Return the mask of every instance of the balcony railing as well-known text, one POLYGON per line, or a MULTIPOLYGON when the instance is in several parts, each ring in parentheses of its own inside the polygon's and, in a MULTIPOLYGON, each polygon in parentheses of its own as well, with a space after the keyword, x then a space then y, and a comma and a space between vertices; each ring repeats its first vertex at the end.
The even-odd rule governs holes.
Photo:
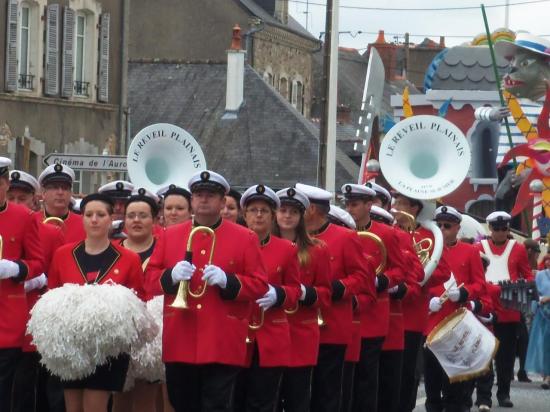
POLYGON ((20 89, 33 90, 34 86, 33 88, 34 78, 36 76, 29 74, 19 74, 18 87, 20 89))
POLYGON ((89 82, 79 81, 74 81, 74 92, 76 95, 89 97, 89 91, 88 93, 89 87, 89 82))

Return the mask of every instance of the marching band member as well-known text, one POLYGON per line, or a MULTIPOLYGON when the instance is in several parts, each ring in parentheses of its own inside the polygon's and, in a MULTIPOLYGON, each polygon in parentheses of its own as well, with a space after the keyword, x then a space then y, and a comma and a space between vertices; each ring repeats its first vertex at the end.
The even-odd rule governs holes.
MULTIPOLYGON (((404 316, 404 346, 402 380, 399 411, 412 412, 416 404, 417 392, 420 379, 420 371, 418 367, 418 359, 426 334, 426 328, 428 320, 428 291, 430 287, 442 284, 448 280, 450 275, 450 269, 444 255, 442 255, 437 266, 429 280, 420 290, 418 294, 408 293, 402 301, 402 309, 404 316)), ((429 239, 433 242, 434 238, 432 233, 417 223, 412 229, 408 220, 402 213, 396 213, 396 224, 412 237, 413 246, 424 239, 429 239)), ((397 192, 394 196, 393 208, 399 212, 405 212, 417 219, 424 206, 420 200, 411 198, 397 192)), ((422 269, 422 281, 425 276, 422 269)), ((434 248, 430 249, 430 257, 434 248)))
MULTIPOLYGON (((444 242, 444 248, 443 253, 450 266, 453 275, 446 284, 430 288, 431 298, 429 302, 429 314, 427 330, 428 334, 437 324, 459 307, 466 304, 470 301, 476 301, 485 294, 485 283, 482 264, 478 250, 472 245, 457 240, 462 215, 455 209, 449 206, 441 206, 434 212, 434 217, 443 234, 444 242), (448 301, 440 298, 444 295, 448 296, 448 301)), ((464 394, 468 386, 463 383, 450 383, 446 374, 434 354, 427 347, 424 352, 426 401, 426 412, 462 412, 465 407, 465 399, 464 394)), ((474 308, 477 313, 480 308, 474 308)))
POLYGON ((132 193, 134 189, 134 185, 130 182, 122 180, 118 180, 116 181, 110 182, 98 188, 98 193, 104 194, 112 199, 114 204, 113 215, 113 221, 121 220, 125 220, 125 210, 127 202, 132 193))
POLYGON ((1 239, 0 252, 0 357, 0 412, 11 412, 11 401, 13 380, 16 367, 23 343, 28 312, 27 302, 24 287, 24 281, 40 274, 43 270, 43 257, 38 236, 38 227, 36 222, 32 217, 32 213, 27 207, 6 201, 9 184, 9 168, 12 160, 0 156, 0 235, 1 239))
MULTIPOLYGON (((135 290, 138 295, 143 299, 143 274, 138 256, 133 252, 111 242, 108 236, 112 221, 113 201, 104 194, 95 193, 87 196, 82 200, 83 223, 86 236, 83 241, 69 243, 59 248, 54 255, 48 276, 49 288, 56 288, 68 283, 81 284, 97 284, 111 281, 135 290)), ((97 367, 93 374, 82 379, 63 382, 67 412, 85 411, 106 411, 110 393, 122 390, 125 381, 129 360, 128 354, 122 354, 115 358, 111 358, 106 364, 97 367)))
POLYGON ((245 223, 243 221, 242 210, 240 205, 240 201, 242 196, 239 192, 234 189, 230 189, 225 199, 226 200, 224 208, 222 211, 222 218, 227 219, 235 223, 241 224, 245 223))
POLYGON ((205 170, 193 176, 189 183, 194 219, 183 224, 171 226, 166 229, 154 251, 147 269, 146 278, 150 291, 154 291, 160 286, 164 292, 163 358, 166 368, 166 379, 170 402, 177 412, 186 411, 231 411, 234 385, 238 373, 247 363, 247 347, 246 340, 248 332, 250 302, 263 297, 268 290, 267 279, 261 259, 257 235, 251 231, 221 218, 221 213, 229 187, 224 177, 214 172, 205 170), (209 234, 198 233, 192 243, 193 263, 183 260, 185 252, 182 247, 188 240, 191 230, 198 226, 207 226, 215 232, 216 247, 212 262, 208 264, 208 252, 213 244, 209 234), (207 287, 202 298, 190 298, 189 309, 171 308, 180 281, 189 281, 189 290, 198 293, 207 287))
MULTIPOLYGON (((159 209, 157 196, 145 189, 141 188, 133 191, 125 204, 125 211, 124 224, 127 234, 127 238, 116 241, 121 246, 134 252, 140 257, 142 270, 145 271, 156 244, 157 240, 153 233, 154 225, 159 209)), ((160 385, 150 383, 140 380, 136 380, 133 388, 127 392, 115 393, 113 400, 113 412, 120 412, 127 411, 132 412, 148 412, 155 411, 157 395, 160 389, 160 385)))
POLYGON ((321 328, 321 333, 318 363, 314 371, 312 398, 312 411, 339 411, 341 403, 343 364, 347 345, 352 344, 352 321, 353 317, 352 296, 365 293, 365 304, 373 303, 376 298, 374 287, 375 281, 374 269, 368 262, 363 253, 362 246, 357 234, 350 230, 331 224, 327 218, 330 206, 331 193, 325 190, 304 184, 297 184, 296 188, 304 193, 310 202, 305 214, 306 228, 310 234, 326 243, 329 251, 331 266, 332 305, 321 312, 326 325, 321 328))
POLYGON ((187 190, 171 183, 170 185, 159 190, 156 194, 163 199, 162 204, 162 209, 163 225, 166 227, 185 222, 187 220, 191 219, 191 193, 187 190))
POLYGON ((297 307, 286 311, 289 323, 291 347, 289 367, 284 370, 281 388, 281 394, 282 406, 285 412, 305 412, 310 411, 312 377, 313 369, 317 362, 319 347, 320 333, 318 321, 318 310, 330 306, 330 265, 328 249, 324 243, 309 236, 306 231, 304 217, 305 210, 309 207, 309 201, 305 195, 295 188, 286 188, 277 192, 281 205, 276 214, 276 230, 279 236, 294 243, 298 249, 298 257, 300 273, 301 293, 297 307))
MULTIPOLYGON (((346 184, 341 187, 347 210, 355 220, 358 232, 371 232, 380 238, 387 253, 384 272, 377 274, 375 284, 378 298, 374 304, 362 305, 361 294, 357 297, 361 323, 361 351, 360 360, 355 372, 353 410, 359 411, 368 410, 395 411, 399 400, 399 386, 401 371, 402 351, 392 349, 400 344, 394 345, 382 355, 383 344, 390 330, 394 341, 402 341, 403 331, 402 315, 400 311, 400 302, 392 299, 391 320, 390 319, 390 300, 388 291, 404 283, 407 270, 404 254, 396 252, 400 249, 398 238, 391 227, 371 220, 370 212, 376 192, 368 185, 346 184)), ((364 248, 364 254, 374 258, 379 265, 382 261, 381 246, 362 236, 361 241, 364 248)))
MULTIPOLYGON (((13 412, 27 412, 37 410, 38 405, 48 405, 50 411, 59 410, 64 410, 64 406, 59 398, 60 406, 55 403, 55 396, 48 396, 46 389, 49 373, 46 369, 40 366, 40 355, 36 352, 36 348, 31 344, 32 336, 26 334, 22 350, 22 354, 15 373, 12 406, 13 412)), ((46 275, 54 253, 64 242, 64 237, 60 227, 53 225, 39 224, 39 237, 44 259, 44 273, 37 277, 27 280, 24 285, 27 298, 29 312, 41 295, 47 283, 46 275)), ((10 188, 8 192, 8 197, 12 203, 22 204, 32 210, 37 210, 36 193, 40 187, 37 180, 31 175, 22 171, 12 170, 10 174, 10 188)))
POLYGON ((82 222, 82 217, 74 213, 69 210, 69 205, 72 194, 72 186, 75 176, 74 172, 70 167, 59 164, 47 166, 38 179, 42 189, 43 202, 44 210, 35 212, 34 217, 40 225, 46 218, 55 217, 63 220, 63 230, 66 242, 71 242, 80 241, 85 238, 85 234, 82 222))
POLYGON ((17 170, 12 170, 9 175, 10 181, 10 186, 7 195, 7 199, 11 202, 25 205, 32 211, 36 211, 40 209, 37 194, 40 188, 38 181, 31 175, 23 171, 17 170))
MULTIPOLYGON (((486 219, 489 226, 490 238, 481 241, 477 246, 479 250, 487 255, 491 262, 485 275, 486 281, 495 284, 502 280, 517 281, 521 279, 532 282, 533 276, 529 263, 525 246, 509 238, 511 217, 507 212, 497 211, 488 215, 486 219)), ((494 333, 500 343, 495 359, 497 380, 497 399, 500 407, 513 407, 510 397, 510 385, 513 378, 517 339, 516 335, 519 327, 520 317, 520 311, 504 309, 498 304, 497 311, 497 322, 494 327, 494 333)))
POLYGON ((274 411, 277 407, 283 368, 290 365, 290 331, 285 309, 295 308, 301 295, 297 254, 297 248, 290 241, 276 237, 271 234, 275 220, 275 214, 280 204, 280 200, 272 189, 263 185, 254 185, 247 189, 242 196, 240 203, 247 226, 257 234, 261 255, 267 275, 269 289, 265 295, 256 301, 257 305, 253 305, 251 318, 250 343, 248 352, 250 363, 248 368, 242 371, 236 397, 236 410, 249 411, 274 411))

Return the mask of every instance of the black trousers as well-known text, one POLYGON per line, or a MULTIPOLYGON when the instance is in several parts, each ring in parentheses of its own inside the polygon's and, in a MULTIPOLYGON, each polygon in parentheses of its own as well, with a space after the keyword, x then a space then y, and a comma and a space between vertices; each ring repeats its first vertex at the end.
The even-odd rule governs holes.
POLYGON ((313 375, 313 366, 309 366, 307 367, 293 367, 285 369, 283 373, 281 388, 279 407, 279 411, 292 412, 310 412, 311 394, 311 390, 313 375))
POLYGON ((42 369, 40 365, 40 355, 35 352, 23 352, 17 365, 14 376, 12 407, 12 412, 45 412, 49 411, 47 395, 47 375, 46 370, 42 369))
POLYGON ((378 411, 396 412, 400 412, 399 408, 401 385, 401 379, 403 360, 403 351, 399 350, 390 350, 388 351, 382 351, 380 357, 378 396, 378 411))
POLYGON ((11 412, 11 406, 13 383, 14 376, 17 364, 21 354, 21 348, 4 348, 0 350, 0 412, 11 412))
POLYGON ((341 403, 342 391, 342 382, 346 345, 332 344, 321 344, 319 350, 318 361, 317 365, 314 369, 313 376, 312 397, 311 410, 317 412, 339 412, 341 403))
POLYGON ((240 371, 237 380, 235 392, 235 411, 241 411, 274 412, 278 406, 281 384, 284 368, 282 367, 259 367, 259 352, 256 344, 254 351, 251 366, 240 371))
POLYGON ((495 358, 497 381, 497 399, 510 398, 510 387, 514 374, 514 366, 517 347, 517 333, 520 324, 516 322, 511 322, 509 323, 496 323, 494 327, 494 334, 500 342, 498 350, 495 358))
POLYGON ((352 409, 355 412, 370 411, 377 412, 378 403, 379 362, 384 340, 384 337, 376 337, 372 338, 366 338, 362 339, 361 344, 360 360, 355 369, 355 378, 353 402, 352 409))
POLYGON ((176 412, 233 411, 233 392, 236 379, 241 368, 234 366, 215 364, 196 365, 183 363, 165 363, 166 379, 169 400, 176 412))
POLYGON ((529 334, 525 318, 522 313, 518 327, 517 354, 519 361, 519 370, 525 371, 525 365, 527 353, 529 337, 529 334))
POLYGON ((404 331, 404 345, 401 380, 401 388, 399 400, 399 406, 398 410, 401 412, 411 412, 415 409, 417 395, 418 381, 417 360, 423 340, 423 336, 421 332, 404 331))
POLYGON ((351 362, 345 361, 344 365, 342 387, 342 398, 340 410, 342 412, 351 412, 353 403, 354 383, 354 377, 356 366, 356 362, 351 362))
POLYGON ((424 351, 424 364, 426 400, 426 412, 462 412, 467 409, 465 392, 468 393, 468 384, 462 383, 450 383, 445 372, 441 367, 436 357, 427 347, 424 351))

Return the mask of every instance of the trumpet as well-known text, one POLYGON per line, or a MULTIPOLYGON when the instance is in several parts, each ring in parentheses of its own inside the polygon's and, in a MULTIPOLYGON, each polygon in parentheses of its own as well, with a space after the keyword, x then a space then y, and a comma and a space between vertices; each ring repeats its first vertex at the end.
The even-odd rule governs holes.
POLYGON ((252 330, 258 330, 263 326, 265 317, 265 311, 264 309, 260 309, 260 320, 256 323, 249 323, 249 329, 252 330))
MULTIPOLYGON (((207 285, 205 281, 201 289, 200 288, 198 293, 193 293, 190 288, 189 281, 180 281, 176 297, 170 306, 175 308, 184 309, 188 309, 188 295, 195 298, 199 298, 203 296, 206 291, 207 285)), ((209 257, 208 264, 212 263, 216 240, 215 232, 211 228, 204 226, 199 226, 192 229, 188 238, 185 259, 187 262, 192 263, 192 242, 194 237, 197 233, 202 232, 209 234, 212 238, 212 243, 209 257)))
POLYGON ((358 236, 368 238, 374 241, 377 245, 380 250, 381 254, 381 259, 380 263, 376 269, 376 275, 377 275, 383 272, 386 266, 387 262, 387 250, 381 238, 377 235, 371 232, 367 231, 361 231, 357 232, 358 236))
POLYGON ((431 238, 424 238, 417 242, 414 242, 414 248, 417 255, 423 267, 424 267, 430 258, 430 254, 433 247, 433 242, 431 238), (423 245, 427 245, 424 248, 423 245))
POLYGON ((54 223, 55 225, 60 227, 63 228, 65 224, 64 220, 58 217, 54 216, 51 216, 46 218, 41 222, 44 224, 54 223))

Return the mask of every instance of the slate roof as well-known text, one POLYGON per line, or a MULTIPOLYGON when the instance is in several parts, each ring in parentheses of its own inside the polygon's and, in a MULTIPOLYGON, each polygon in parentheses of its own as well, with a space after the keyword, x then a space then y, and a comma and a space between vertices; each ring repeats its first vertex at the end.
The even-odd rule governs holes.
MULTIPOLYGON (((495 90, 495 80, 489 48, 486 46, 457 46, 449 49, 436 69, 431 89, 448 90, 495 90)), ((509 63, 502 57, 496 56, 498 69, 501 76, 508 69, 509 63)))
MULTIPOLYGON (((251 68, 246 65, 244 84, 244 103, 235 120, 222 120, 225 110, 226 64, 194 64, 138 63, 129 63, 129 105, 131 109, 131 127, 134 134, 148 125, 159 122, 172 123, 190 132, 200 144, 205 154, 208 168, 219 172, 226 176, 232 185, 241 189, 261 182, 278 189, 299 182, 316 184, 318 140, 318 130, 299 113, 251 68)), ((356 179, 357 175, 352 163, 340 151, 337 155, 337 183, 356 179)))
POLYGON ((289 15, 287 24, 283 23, 270 14, 262 7, 253 0, 237 0, 251 13, 257 17, 263 20, 265 23, 282 28, 283 28, 310 40, 318 42, 320 41, 316 38, 308 31, 297 21, 293 17, 289 15))

